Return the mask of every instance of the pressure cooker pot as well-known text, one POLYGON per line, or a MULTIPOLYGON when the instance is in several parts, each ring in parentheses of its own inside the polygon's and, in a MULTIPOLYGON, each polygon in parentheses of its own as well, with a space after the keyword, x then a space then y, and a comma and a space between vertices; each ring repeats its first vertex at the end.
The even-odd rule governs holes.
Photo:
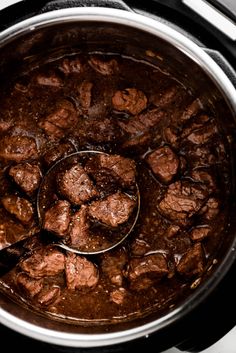
POLYGON ((53 344, 74 347, 102 347, 135 340, 173 327, 206 300, 224 278, 235 260, 235 167, 234 163, 235 139, 236 91, 231 79, 211 57, 208 52, 166 24, 132 12, 123 2, 115 2, 115 8, 93 6, 71 7, 45 12, 11 24, 0 33, 1 110, 0 115, 0 187, 1 207, 0 258, 11 262, 13 255, 18 259, 0 278, 0 319, 3 324, 25 335, 53 344), (110 251, 92 254, 78 253, 57 247, 58 238, 67 245, 100 246, 107 245, 110 251), (37 212, 38 192, 49 172, 53 172, 49 185, 43 195, 43 219, 40 223, 37 212), (110 239, 127 232, 127 225, 136 221, 127 237, 114 248, 109 246, 110 239), (140 210, 137 218, 137 208, 140 200, 140 210), (137 199, 137 186, 141 199, 137 199), (64 162, 70 156, 69 164, 64 162))

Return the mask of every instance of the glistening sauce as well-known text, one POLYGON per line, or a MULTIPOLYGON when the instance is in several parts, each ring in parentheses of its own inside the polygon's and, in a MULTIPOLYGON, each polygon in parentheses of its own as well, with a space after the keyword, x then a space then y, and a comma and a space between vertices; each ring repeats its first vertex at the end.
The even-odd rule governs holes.
POLYGON ((27 238, 27 252, 14 269, 0 279, 1 288, 21 304, 25 304, 35 310, 58 319, 85 322, 100 322, 126 320, 155 310, 168 311, 180 298, 186 287, 194 286, 211 264, 222 241, 222 235, 227 223, 227 203, 229 180, 229 170, 227 150, 215 118, 204 97, 194 97, 189 90, 174 79, 149 64, 118 55, 92 54, 65 57, 30 70, 1 91, 0 132, 0 216, 0 244, 2 249, 20 239, 27 238), (141 206, 139 218, 135 228, 123 244, 107 253, 90 257, 72 255, 48 244, 46 230, 39 231, 36 207, 36 196, 42 177, 55 162, 67 155, 82 150, 102 151, 110 155, 109 161, 94 161, 102 171, 100 177, 88 166, 82 165, 78 178, 83 177, 96 188, 104 184, 99 195, 89 190, 90 196, 77 202, 66 185, 61 188, 57 177, 57 186, 48 207, 48 221, 43 227, 69 239, 73 236, 85 236, 92 218, 113 230, 121 223, 125 225, 130 215, 129 204, 125 216, 122 209, 123 195, 134 179, 127 180, 127 172, 134 176, 140 190, 141 206), (91 203, 103 200, 106 204, 96 204, 96 210, 92 209, 91 203), (99 207, 105 207, 106 218, 99 211, 99 207))

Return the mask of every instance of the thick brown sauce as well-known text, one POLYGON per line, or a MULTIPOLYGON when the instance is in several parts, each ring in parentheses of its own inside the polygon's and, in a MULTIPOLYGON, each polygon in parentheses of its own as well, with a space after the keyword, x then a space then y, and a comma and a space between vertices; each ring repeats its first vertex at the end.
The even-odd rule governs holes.
MULTIPOLYGON (((36 191, 32 194, 27 194, 10 178, 8 173, 11 166, 21 162, 5 159, 4 154, 6 149, 3 145, 5 136, 26 136, 35 139, 38 153, 37 157, 33 159, 39 166, 44 175, 50 166, 45 162, 45 153, 63 143, 69 143, 69 153, 81 150, 97 150, 130 158, 136 162, 138 183, 141 197, 141 209, 137 225, 128 239, 118 249, 111 251, 114 256, 124 251, 127 257, 121 272, 122 283, 118 285, 112 282, 102 265, 103 254, 87 259, 94 263, 99 272, 99 280, 95 287, 82 289, 69 290, 66 285, 65 272, 52 276, 44 277, 44 288, 52 286, 60 287, 60 296, 51 303, 41 304, 36 296, 29 296, 17 283, 17 274, 22 271, 18 266, 0 279, 2 290, 10 289, 14 299, 44 313, 52 314, 55 318, 99 322, 114 319, 125 319, 151 311, 155 308, 161 311, 174 305, 186 286, 190 286, 212 263, 222 239, 222 230, 226 228, 228 178, 229 177, 226 148, 217 128, 215 119, 203 97, 194 97, 189 90, 161 71, 143 62, 139 62, 116 55, 95 55, 101 62, 114 59, 116 64, 107 75, 87 63, 94 54, 70 56, 39 67, 13 82, 8 89, 1 87, 0 136, 0 198, 13 194, 25 198, 31 202, 34 208, 34 220, 30 223, 24 224, 7 211, 1 201, 0 212, 0 242, 3 247, 23 237, 37 227, 36 198, 36 191), (160 211, 160 203, 165 196, 170 184, 181 181, 204 185, 208 193, 199 209, 193 215, 190 222, 178 222, 178 216, 173 218, 160 211), (135 258, 145 259, 152 254, 162 254, 168 267, 168 274, 159 280, 155 273, 150 277, 152 282, 142 289, 133 288, 129 275, 130 261, 135 258), (76 111, 77 119, 72 128, 66 129, 64 136, 56 137, 46 133, 39 123, 55 111, 55 107, 63 100, 69 101, 76 111), (147 161, 149 154, 162 146, 169 146, 177 157, 179 164, 178 170, 170 182, 165 183, 154 173, 147 161), (142 112, 135 114, 114 109, 112 98, 117 90, 122 90, 128 88, 135 88, 142 91, 147 98, 147 106, 142 112), (181 273, 177 268, 182 257, 200 241, 204 258, 202 269, 194 274, 181 273), (162 117, 153 123, 144 116, 140 118, 143 127, 137 133, 132 143, 133 134, 121 127, 139 114, 146 114, 155 109, 154 115, 162 113, 162 117), (204 239, 197 241, 191 238, 192 230, 198 226, 209 226, 210 232, 204 239), (79 88, 84 81, 92 83, 91 102, 84 103, 79 88), (209 188, 209 180, 194 180, 193 172, 199 169, 211 173, 214 186, 209 188), (73 73, 60 69, 66 61, 78 59, 82 68, 73 73), (208 127, 208 123, 198 123, 198 117, 202 114, 208 115, 211 125, 209 134, 203 138, 204 133, 208 127), (56 75, 55 86, 43 84, 39 77, 49 77, 56 75), (110 294, 117 290, 121 295, 121 303, 115 302, 110 294), (211 209, 207 202, 211 198, 215 206, 211 209), (105 127, 100 128, 102 120, 106 118, 105 127), (169 138, 170 128, 175 133, 169 138), (93 123, 89 125, 91 118, 93 123)), ((192 269, 198 266, 197 260, 192 269)))

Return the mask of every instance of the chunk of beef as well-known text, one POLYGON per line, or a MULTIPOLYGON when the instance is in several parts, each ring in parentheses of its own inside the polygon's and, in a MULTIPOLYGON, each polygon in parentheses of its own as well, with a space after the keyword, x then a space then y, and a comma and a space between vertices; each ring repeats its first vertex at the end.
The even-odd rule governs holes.
POLYGON ((118 193, 113 194, 102 200, 92 202, 89 207, 89 214, 94 218, 111 227, 116 227, 120 224, 126 222, 129 218, 136 204, 136 202, 126 195, 120 192, 116 192, 118 193))
POLYGON ((99 160, 99 163, 102 168, 105 168, 110 170, 110 172, 118 178, 123 186, 129 186, 135 183, 136 167, 135 162, 132 160, 128 158, 123 157, 119 155, 108 155, 102 154, 98 156, 99 160))
POLYGON ((27 200, 23 198, 19 197, 15 195, 11 195, 3 197, 1 201, 4 207, 9 213, 13 215, 20 221, 25 224, 29 223, 32 220, 33 216, 33 208, 31 203, 27 200))
POLYGON ((107 60, 103 60, 95 56, 92 56, 88 61, 89 64, 94 70, 103 75, 106 76, 114 74, 118 71, 118 65, 116 60, 114 59, 107 60))
POLYGON ((82 166, 78 164, 76 164, 62 174, 58 176, 57 181, 58 186, 61 194, 67 198, 68 200, 74 204, 79 205, 90 200, 99 194, 98 193, 92 181, 84 170, 82 166))
POLYGON ((168 269, 167 262, 165 258, 162 254, 151 254, 142 257, 134 258, 130 260, 128 271, 128 278, 130 282, 130 288, 137 291, 141 290, 145 290, 168 274, 168 269))
POLYGON ((115 109, 119 111, 126 111, 131 114, 134 115, 138 114, 142 111, 147 107, 147 98, 143 92, 134 88, 125 88, 127 89, 121 91, 117 91, 112 98, 112 102, 114 109, 115 109))
POLYGON ((92 95, 92 91, 93 83, 90 82, 85 80, 86 81, 83 81, 79 87, 79 93, 80 103, 82 107, 83 108, 87 110, 91 105, 92 95))
POLYGON ((187 140, 188 140, 194 144, 198 145, 207 143, 208 141, 214 137, 214 135, 216 135, 218 131, 217 127, 216 127, 214 122, 211 122, 201 128, 198 129, 192 132, 187 138, 187 140))
POLYGON ((217 190, 216 182, 215 178, 213 174, 209 168, 200 168, 192 170, 190 175, 192 179, 196 181, 201 182, 207 185, 208 187, 209 192, 213 192, 217 190))
POLYGON ((218 199, 214 197, 210 197, 206 204, 202 207, 200 214, 202 215, 203 219, 207 220, 208 221, 215 219, 219 212, 220 203, 218 199))
POLYGON ((165 234, 165 235, 167 238, 171 238, 178 234, 178 232, 179 232, 181 228, 178 225, 172 224, 166 229, 165 234))
POLYGON ((88 209, 87 211, 87 206, 83 205, 82 205, 79 211, 75 212, 75 213, 72 218, 70 232, 71 245, 75 246, 84 247, 88 243, 89 229, 89 221, 87 215, 88 209))
POLYGON ((33 297, 37 295, 43 288, 43 280, 41 279, 35 279, 30 277, 25 273, 22 272, 17 275, 16 280, 17 286, 28 296, 32 298, 33 297))
POLYGON ((185 277, 190 277, 201 275, 203 271, 204 267, 204 262, 205 258, 203 250, 201 243, 197 243, 191 247, 182 257, 179 262, 177 266, 177 269, 178 273, 179 273, 185 277))
POLYGON ((72 74, 78 74, 82 72, 83 71, 83 67, 80 59, 78 57, 76 58, 66 58, 60 63, 59 68, 65 75, 72 74))
POLYGON ((158 126, 162 121, 165 116, 164 112, 157 109, 153 109, 130 118, 125 121, 118 121, 118 124, 124 132, 128 134, 127 140, 124 145, 125 147, 138 145, 146 143, 150 138, 150 133, 151 128, 158 126))
POLYGON ((173 126, 169 126, 165 128, 164 128, 163 132, 163 136, 167 143, 168 143, 174 147, 177 147, 179 142, 179 134, 177 128, 173 126))
POLYGON ((0 249, 2 249, 21 240, 28 238, 32 237, 31 236, 36 234, 39 230, 40 229, 36 226, 28 225, 23 225, 17 221, 13 220, 11 216, 6 215, 3 209, 1 210, 0 211, 0 249))
POLYGON ((75 128, 76 125, 78 121, 78 119, 76 111, 74 108, 73 104, 66 100, 62 100, 64 101, 59 102, 55 110, 50 114, 39 122, 39 125, 46 133, 48 135, 54 139, 61 138, 67 134, 70 131, 75 128))
POLYGON ((97 285, 99 278, 99 273, 97 267, 90 261, 83 257, 76 255, 72 253, 68 253, 66 259, 66 280, 68 289, 73 291, 77 289, 82 290, 80 289, 93 288, 97 285))
POLYGON ((187 121, 191 118, 195 116, 199 113, 202 108, 202 104, 200 100, 199 99, 195 99, 191 104, 187 106, 182 114, 179 119, 180 123, 186 122, 187 121))
POLYGON ((122 305, 124 302, 125 297, 127 294, 127 290, 126 292, 125 288, 121 287, 121 288, 113 290, 110 295, 110 300, 118 305, 122 305))
POLYGON ((42 176, 41 170, 37 164, 27 163, 22 163, 11 167, 9 171, 9 174, 14 180, 21 188, 25 193, 32 194, 39 187, 42 176))
POLYGON ((13 121, 8 119, 9 120, 4 119, 4 120, 0 118, 0 131, 1 133, 5 132, 10 129, 13 125, 13 121))
POLYGON ((102 271, 109 279, 111 283, 115 285, 120 286, 122 285, 124 275, 125 267, 127 263, 128 259, 127 253, 124 248, 120 248, 120 249, 107 253, 104 254, 102 258, 101 267, 102 271))
POLYGON ((211 118, 207 115, 205 114, 201 114, 197 116, 195 116, 186 123, 183 130, 181 134, 181 138, 184 139, 193 133, 194 131, 204 127, 204 125, 208 123, 210 119, 211 118))
POLYGON ((172 85, 164 90, 156 93, 156 92, 151 96, 150 101, 156 106, 160 108, 165 108, 172 104, 174 101, 175 103, 176 96, 178 96, 178 90, 181 88, 176 85, 172 85))
POLYGON ((29 257, 20 261, 19 265, 22 270, 27 273, 29 277, 36 278, 41 278, 50 276, 54 276, 64 271, 65 267, 65 257, 63 253, 51 246, 50 246, 39 249, 36 249, 33 254, 29 257))
POLYGON ((90 142, 98 144, 98 143, 111 142, 119 138, 120 134, 118 128, 111 119, 107 118, 87 118, 89 119, 84 119, 79 126, 79 127, 76 133, 78 136, 79 140, 83 141, 90 142))
POLYGON ((70 204, 68 201, 64 200, 58 200, 54 205, 45 212, 43 227, 45 229, 50 232, 52 232, 61 237, 65 236, 68 230, 70 222, 70 204))
POLYGON ((45 86, 49 86, 58 88, 62 86, 63 84, 62 80, 54 73, 52 73, 47 75, 41 74, 37 75, 36 79, 36 83, 39 85, 45 86))
POLYGON ((176 154, 172 151, 170 147, 166 146, 164 146, 157 149, 148 155, 147 160, 148 163, 154 173, 161 182, 166 183, 170 183, 176 175, 178 171, 179 167, 179 159, 176 154))
POLYGON ((0 159, 5 159, 3 160, 10 161, 21 162, 30 159, 34 159, 38 158, 38 152, 35 140, 33 138, 24 136, 5 136, 0 139, 0 159))
POLYGON ((191 239, 194 241, 200 241, 207 237, 208 237, 212 230, 210 226, 206 225, 202 225, 202 226, 195 227, 191 230, 190 235, 191 239))
POLYGON ((159 204, 159 210, 164 216, 180 225, 185 224, 188 219, 199 211, 206 201, 208 196, 207 187, 204 185, 186 181, 177 181, 169 186, 167 191, 163 199, 159 204))
POLYGON ((43 157, 44 157, 44 161, 46 162, 47 166, 50 166, 57 161, 62 158, 74 152, 75 152, 75 147, 69 142, 64 142, 66 143, 61 143, 55 146, 55 145, 46 151, 46 152, 43 157))
POLYGON ((61 292, 60 287, 53 285, 50 287, 44 287, 37 296, 37 298, 36 298, 38 303, 43 306, 48 306, 54 304, 59 300, 61 292))
POLYGON ((210 146, 204 145, 190 145, 185 152, 186 157, 190 166, 194 169, 194 168, 207 167, 214 165, 217 161, 218 159, 216 156, 215 151, 215 147, 211 148, 210 146))

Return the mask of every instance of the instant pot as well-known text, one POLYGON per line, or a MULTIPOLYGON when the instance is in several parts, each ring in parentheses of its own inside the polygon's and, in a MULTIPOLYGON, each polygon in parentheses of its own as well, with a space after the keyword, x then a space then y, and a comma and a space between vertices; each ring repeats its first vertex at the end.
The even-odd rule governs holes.
MULTIPOLYGON (((0 74, 3 80, 7 71, 14 72, 15 65, 21 65, 24 57, 45 49, 47 45, 56 47, 69 41, 76 42, 82 36, 96 45, 98 36, 103 37, 102 50, 112 43, 108 39, 114 35, 113 49, 122 50, 127 54, 133 55, 139 46, 148 45, 154 52, 158 43, 158 49, 172 59, 166 62, 170 70, 177 69, 180 74, 184 72, 186 81, 192 74, 192 85, 197 89, 204 88, 209 96, 221 97, 221 104, 217 107, 219 115, 224 116, 223 130, 231 135, 231 156, 235 156, 236 126, 236 23, 236 4, 232 1, 151 0, 147 1, 117 0, 73 0, 39 1, 25 0, 4 9, 0 12, 0 74), (78 21, 83 22, 81 33, 74 32, 73 25, 78 21), (87 32, 96 23, 96 32, 87 32)), ((235 197, 233 188, 230 202, 231 214, 230 229, 222 249, 218 266, 199 288, 181 305, 157 321, 154 316, 143 320, 130 327, 123 327, 112 333, 107 329, 91 333, 86 329, 54 323, 29 311, 23 310, 3 295, 0 296, 1 343, 6 343, 9 349, 15 347, 17 341, 24 346, 25 350, 39 349, 51 352, 64 351, 91 352, 127 352, 139 348, 157 352, 173 347, 192 352, 199 352, 214 343, 236 325, 236 310, 234 282, 236 267, 236 242, 235 197)), ((232 170, 233 179, 236 171, 232 170)))

